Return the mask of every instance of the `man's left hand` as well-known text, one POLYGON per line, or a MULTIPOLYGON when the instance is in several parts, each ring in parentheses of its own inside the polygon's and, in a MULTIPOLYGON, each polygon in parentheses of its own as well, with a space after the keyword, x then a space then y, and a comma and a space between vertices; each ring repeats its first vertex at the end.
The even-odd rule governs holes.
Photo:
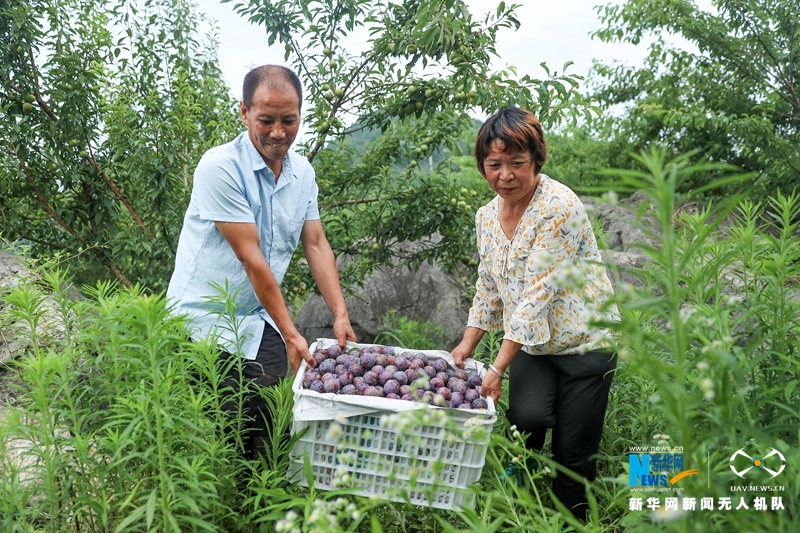
POLYGON ((333 326, 334 334, 337 340, 338 345, 344 350, 347 341, 353 342, 357 342, 357 338, 350 322, 349 318, 343 318, 339 319, 335 319, 333 326))

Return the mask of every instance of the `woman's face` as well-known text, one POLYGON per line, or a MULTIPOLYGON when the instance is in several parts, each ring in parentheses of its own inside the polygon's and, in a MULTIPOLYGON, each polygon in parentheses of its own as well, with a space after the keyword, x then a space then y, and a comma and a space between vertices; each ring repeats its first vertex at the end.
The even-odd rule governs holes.
POLYGON ((530 199, 538 181, 530 152, 503 152, 504 144, 500 141, 494 141, 490 146, 489 152, 483 163, 485 176, 491 189, 497 193, 500 197, 508 201, 525 201, 530 199))

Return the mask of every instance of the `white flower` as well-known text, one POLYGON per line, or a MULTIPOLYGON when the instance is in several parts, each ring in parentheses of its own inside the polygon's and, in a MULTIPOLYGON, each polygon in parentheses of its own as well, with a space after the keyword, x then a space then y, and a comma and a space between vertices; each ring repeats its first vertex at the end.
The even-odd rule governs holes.
POLYGON ((703 371, 707 370, 709 368, 709 364, 705 361, 699 361, 696 365, 696 366, 698 370, 703 371))

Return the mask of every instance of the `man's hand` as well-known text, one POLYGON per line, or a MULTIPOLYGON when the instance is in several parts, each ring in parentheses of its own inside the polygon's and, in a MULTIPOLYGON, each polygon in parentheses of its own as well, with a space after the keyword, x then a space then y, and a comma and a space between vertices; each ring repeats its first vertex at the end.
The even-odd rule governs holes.
POLYGON ((357 338, 350 322, 349 317, 342 317, 344 318, 335 319, 333 326, 334 334, 337 340, 338 345, 344 350, 347 341, 353 342, 357 342, 357 338))
POLYGON ((306 339, 298 334, 298 335, 285 339, 288 357, 294 375, 297 375, 298 371, 304 359, 311 369, 316 366, 316 362, 312 355, 309 352, 309 348, 306 339))

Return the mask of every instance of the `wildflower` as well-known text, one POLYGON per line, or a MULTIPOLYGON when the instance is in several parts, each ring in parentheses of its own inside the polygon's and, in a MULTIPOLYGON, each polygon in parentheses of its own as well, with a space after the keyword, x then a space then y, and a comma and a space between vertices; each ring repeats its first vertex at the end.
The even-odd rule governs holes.
POLYGON ((727 301, 722 300, 724 304, 727 305, 731 306, 740 304, 744 301, 744 297, 743 297, 739 295, 728 295, 727 297, 727 301))
POLYGON ((687 323, 695 312, 695 308, 688 305, 683 305, 679 311, 679 317, 683 323, 687 323))
POLYGON ((332 423, 330 426, 326 435, 326 440, 338 440, 342 433, 342 427, 337 423, 332 423))
POLYGON ((696 365, 696 366, 698 370, 703 371, 707 370, 709 368, 709 364, 705 361, 699 361, 696 365))
POLYGON ((618 204, 618 195, 615 191, 611 190, 609 190, 604 196, 604 200, 608 202, 610 205, 615 206, 618 204))

